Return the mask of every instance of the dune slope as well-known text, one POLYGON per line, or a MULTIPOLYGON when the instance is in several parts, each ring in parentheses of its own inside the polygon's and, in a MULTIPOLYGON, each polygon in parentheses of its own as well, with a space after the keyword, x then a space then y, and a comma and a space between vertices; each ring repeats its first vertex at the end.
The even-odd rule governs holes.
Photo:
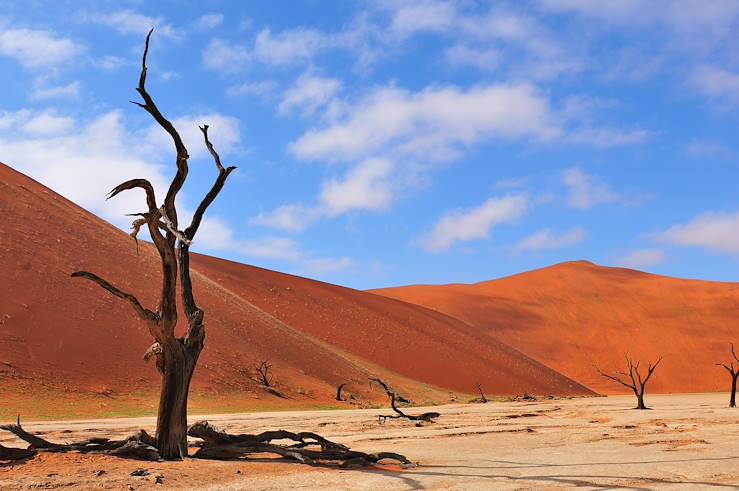
MULTIPOLYGON (((248 369, 260 360, 269 360, 287 400, 269 400, 270 404, 330 402, 338 383, 349 382, 347 389, 363 398, 384 399, 380 393, 368 389, 367 375, 380 375, 419 401, 447 401, 447 390, 472 393, 479 381, 491 395, 527 392, 546 394, 590 394, 589 390, 463 322, 432 310, 389 298, 196 254, 192 259, 194 288, 199 303, 206 312, 207 343, 193 381, 194 395, 204 398, 226 394, 246 394, 255 400, 268 398, 248 377, 248 369)), ((0 309, 0 390, 11 388, 36 393, 47 389, 78 393, 121 394, 131 392, 155 395, 158 385, 157 372, 140 358, 152 342, 144 325, 128 305, 88 281, 68 277, 72 271, 83 269, 97 273, 122 289, 136 294, 143 304, 155 309, 160 284, 158 255, 152 246, 141 241, 138 255, 133 240, 123 232, 5 165, 0 164, 0 309)))
POLYGON ((676 279, 620 268, 603 267, 579 260, 492 281, 469 285, 411 286, 379 290, 375 293, 436 309, 479 328, 481 332, 510 345, 600 393, 621 393, 623 388, 597 375, 594 365, 613 371, 625 368, 624 356, 628 354, 645 361, 665 357, 648 387, 654 392, 696 392, 728 390, 728 375, 716 363, 730 361, 729 342, 739 343, 739 330, 736 319, 739 312, 739 284, 676 279))

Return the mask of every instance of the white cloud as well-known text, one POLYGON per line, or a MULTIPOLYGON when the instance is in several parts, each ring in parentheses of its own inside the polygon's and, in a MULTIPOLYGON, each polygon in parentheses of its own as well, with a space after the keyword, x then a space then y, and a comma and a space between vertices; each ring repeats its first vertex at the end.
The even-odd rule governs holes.
POLYGON ((644 130, 623 131, 606 128, 593 128, 591 129, 580 129, 572 132, 566 139, 568 142, 580 145, 586 145, 598 148, 609 148, 628 145, 638 144, 644 142, 648 136, 648 132, 644 130))
POLYGON ((390 29, 397 37, 404 38, 419 32, 444 32, 448 30, 453 26, 457 16, 457 12, 454 3, 431 0, 411 2, 402 3, 394 10, 390 25, 390 29))
POLYGON ((724 144, 718 141, 696 139, 690 142, 686 148, 687 153, 692 157, 698 159, 727 159, 736 157, 736 151, 724 144))
POLYGON ((278 111, 282 114, 287 114, 297 109, 301 110, 304 115, 311 115, 318 109, 326 104, 334 97, 341 87, 340 81, 332 78, 326 78, 315 76, 308 74, 303 74, 297 79, 296 83, 285 92, 281 101, 278 107, 278 111))
POLYGON ((514 221, 519 218, 527 211, 529 204, 527 197, 523 195, 510 195, 500 198, 491 198, 478 207, 467 210, 456 210, 448 212, 436 223, 430 235, 419 240, 423 248, 431 252, 442 252, 447 250, 456 242, 462 242, 487 238, 492 228, 497 225, 514 221))
POLYGON ((617 261, 618 264, 624 267, 635 269, 646 269, 660 264, 664 261, 666 256, 664 251, 660 249, 643 249, 631 252, 617 261))
POLYGON ((325 35, 319 31, 312 29, 299 28, 297 29, 285 30, 273 35, 270 29, 263 29, 256 37, 253 50, 255 58, 264 63, 278 66, 282 66, 309 60, 318 52, 324 49, 329 45, 329 41, 325 35))
POLYGON ((129 35, 145 36, 150 29, 154 28, 157 36, 173 38, 177 38, 181 37, 181 33, 164 21, 162 17, 151 17, 140 13, 130 9, 125 9, 106 13, 85 14, 81 17, 86 22, 107 26, 112 28, 120 34, 129 35))
POLYGON ((219 13, 209 13, 203 15, 196 20, 195 24, 197 28, 203 30, 212 29, 218 26, 222 23, 224 19, 224 15, 219 13))
POLYGON ((221 70, 227 72, 234 72, 239 70, 245 66, 252 58, 250 51, 241 45, 229 43, 219 38, 213 38, 204 49, 202 53, 202 61, 205 67, 212 69, 221 70))
POLYGON ((118 69, 126 63, 125 59, 112 55, 108 55, 96 61, 95 64, 101 68, 110 71, 118 69))
POLYGON ((283 237, 266 236, 255 239, 236 239, 230 226, 223 220, 216 216, 204 219, 194 244, 211 251, 232 253, 245 257, 255 259, 285 261, 293 264, 307 273, 321 276, 342 271, 352 266, 353 262, 347 257, 334 258, 326 257, 316 257, 303 251, 295 240, 283 237))
POLYGON ((517 244, 514 248, 517 251, 537 251, 549 249, 558 249, 575 245, 583 241, 587 235, 587 231, 580 227, 576 227, 558 236, 548 228, 543 229, 526 238, 517 244))
POLYGON ((48 136, 64 134, 71 130, 75 123, 74 119, 67 117, 55 115, 53 112, 47 111, 34 116, 21 126, 21 130, 25 133, 35 135, 48 135, 48 136))
POLYGON ((487 137, 549 139, 558 135, 562 131, 556 126, 547 100, 529 84, 484 86, 463 90, 456 87, 430 88, 414 93, 394 87, 382 88, 367 96, 351 109, 344 119, 321 129, 312 129, 290 144, 290 150, 301 159, 350 160, 369 156, 390 145, 401 154, 433 159, 448 159, 458 156, 459 145, 468 145, 487 137))
POLYGON ((255 96, 264 96, 271 93, 276 89, 277 85, 275 82, 269 81, 263 81, 261 82, 250 82, 232 86, 227 89, 226 94, 230 97, 246 96, 250 95, 255 96))
POLYGON ((686 224, 673 226, 660 234, 656 237, 658 242, 683 246, 700 247, 709 250, 735 254, 739 252, 739 213, 706 213, 695 218, 686 224))
POLYGON ((378 211, 387 210, 393 200, 392 183, 389 179, 394 169, 394 164, 387 159, 373 158, 362 162, 354 168, 341 180, 334 179, 324 182, 320 200, 325 209, 328 216, 335 216, 356 209, 378 211))
POLYGON ((471 66, 483 71, 490 71, 497 68, 501 62, 502 54, 500 50, 496 48, 477 48, 462 44, 456 44, 444 50, 444 57, 452 66, 471 66))
POLYGON ((322 211, 317 208, 307 206, 300 204, 287 204, 280 206, 274 210, 269 212, 263 212, 250 220, 251 223, 291 232, 301 232, 322 216, 322 211))
POLYGON ((11 57, 27 68, 36 68, 53 66, 68 62, 84 52, 85 47, 67 38, 57 37, 52 31, 25 29, 3 29, 0 33, 0 55, 11 57))
POLYGON ((589 209, 599 204, 616 202, 620 200, 620 196, 612 191, 595 177, 586 174, 577 168, 571 168, 564 171, 562 175, 563 183, 569 188, 568 203, 570 207, 582 210, 589 209))
POLYGON ((31 94, 31 98, 34 100, 42 100, 66 98, 76 99, 79 95, 80 83, 77 81, 65 85, 50 87, 38 87, 34 89, 31 94))
POLYGON ((690 84, 704 95, 713 99, 718 99, 734 103, 739 102, 739 73, 732 72, 721 67, 706 65, 700 65, 694 71, 690 79, 690 84))

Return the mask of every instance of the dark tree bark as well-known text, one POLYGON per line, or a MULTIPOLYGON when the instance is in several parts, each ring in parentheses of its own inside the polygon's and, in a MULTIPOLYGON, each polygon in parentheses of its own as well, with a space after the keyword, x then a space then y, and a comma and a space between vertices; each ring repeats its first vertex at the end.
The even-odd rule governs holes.
MULTIPOLYGON (((295 433, 283 430, 268 431, 254 435, 231 435, 213 426, 206 421, 199 421, 188 429, 188 436, 202 440, 197 444, 199 448, 192 458, 202 459, 238 459, 247 457, 252 454, 275 454, 287 459, 310 465, 322 463, 338 464, 345 468, 354 465, 366 466, 376 464, 385 459, 396 460, 407 468, 415 465, 404 456, 393 452, 368 453, 353 451, 344 445, 332 442, 315 433, 307 432, 295 433), (288 446, 271 443, 275 440, 289 440, 295 443, 288 446)), ((54 452, 70 452, 93 453, 148 460, 160 460, 159 453, 155 447, 155 439, 142 430, 127 439, 114 441, 103 438, 95 438, 76 443, 66 444, 52 443, 25 431, 18 420, 17 424, 4 425, 0 428, 11 432, 29 444, 29 449, 20 449, 0 447, 0 460, 20 460, 34 457, 39 451, 54 452)))
POLYGON ((634 393, 637 399, 637 405, 636 409, 644 410, 649 409, 645 404, 644 399, 645 388, 647 383, 662 360, 661 356, 654 365, 649 361, 646 377, 642 378, 639 368, 640 361, 634 364, 630 356, 626 356, 628 372, 616 372, 616 375, 610 375, 602 371, 596 367, 600 375, 604 377, 619 383, 624 386, 630 388, 634 393), (620 378, 628 376, 631 382, 625 381, 620 378))
POLYGON ((487 403, 488 401, 485 396, 481 387, 481 384, 477 383, 476 385, 481 396, 480 402, 483 403, 487 403))
POLYGON ((96 283, 113 294, 129 302, 137 313, 146 323, 155 342, 144 355, 145 360, 154 357, 162 378, 156 435, 156 446, 163 459, 179 459, 187 456, 187 404, 190 383, 205 339, 204 313, 197 305, 193 295, 189 266, 189 249, 207 209, 221 190, 227 178, 236 167, 224 168, 208 137, 208 125, 201 126, 205 144, 215 161, 218 174, 213 185, 197 208, 190 224, 182 231, 179 227, 175 198, 185 182, 188 172, 188 152, 179 134, 171 122, 164 117, 145 88, 147 69, 146 62, 151 34, 151 30, 147 35, 137 90, 144 102, 135 104, 147 111, 172 138, 176 153, 176 172, 169 186, 162 207, 158 206, 152 185, 146 179, 135 179, 122 183, 111 191, 109 199, 126 190, 139 188, 145 191, 147 211, 133 215, 141 217, 133 221, 132 234, 135 240, 140 229, 145 225, 160 256, 162 268, 162 289, 158 307, 153 311, 144 307, 134 295, 122 291, 97 275, 84 271, 77 271, 71 276, 85 278, 96 283), (177 323, 177 284, 179 275, 181 299, 187 323, 186 335, 181 338, 174 337, 177 323))
POLYGON ((417 422, 417 425, 421 425, 423 422, 436 423, 435 419, 439 417, 441 413, 435 412, 429 412, 418 415, 410 415, 405 413, 396 406, 396 401, 397 397, 394 391, 391 390, 387 384, 378 378, 370 378, 370 386, 375 384, 383 389, 390 399, 391 407, 396 414, 390 415, 378 415, 378 422, 383 425, 387 419, 404 419, 417 422))
POLYGON ((731 391, 730 396, 729 407, 732 408, 736 407, 736 400, 737 384, 739 377, 739 359, 735 351, 734 345, 732 342, 731 347, 731 353, 734 360, 730 362, 730 365, 722 364, 717 364, 727 370, 730 375, 731 379, 731 391), (736 368, 734 366, 734 361, 738 364, 736 368))
POLYGON ((269 361, 263 361, 259 365, 254 366, 254 376, 253 380, 262 385, 263 387, 268 388, 272 387, 273 383, 273 376, 270 375, 270 371, 273 366, 267 362, 269 361))
POLYGON ((346 384, 347 383, 341 383, 338 387, 337 389, 336 400, 339 401, 343 402, 341 395, 342 390, 346 384))

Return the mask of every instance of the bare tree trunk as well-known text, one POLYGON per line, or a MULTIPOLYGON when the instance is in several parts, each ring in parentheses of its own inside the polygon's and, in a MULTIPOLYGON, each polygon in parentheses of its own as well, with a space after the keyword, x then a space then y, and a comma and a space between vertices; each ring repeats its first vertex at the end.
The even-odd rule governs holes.
POLYGON ((341 395, 342 390, 346 383, 341 383, 338 387, 337 389, 336 400, 339 401, 343 402, 341 395))
POLYGON ((639 394, 639 393, 636 394, 637 400, 637 405, 636 409, 638 409, 643 410, 648 409, 645 404, 644 401, 644 397, 643 393, 639 394))
POLYGON ((163 372, 157 423, 156 444, 163 459, 178 459, 187 457, 187 408, 189 388, 200 351, 187 350, 181 340, 175 338, 162 349, 163 372))
POLYGON ((729 407, 732 408, 736 407, 736 400, 737 382, 739 378, 739 371, 736 371, 732 378, 732 385, 730 399, 729 407))

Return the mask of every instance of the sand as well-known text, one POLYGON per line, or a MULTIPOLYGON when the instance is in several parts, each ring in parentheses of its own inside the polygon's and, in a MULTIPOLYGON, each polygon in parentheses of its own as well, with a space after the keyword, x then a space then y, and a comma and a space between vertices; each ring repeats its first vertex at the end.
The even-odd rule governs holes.
POLYGON ((574 261, 477 284, 423 285, 377 290, 376 293, 436 309, 478 328, 481 333, 503 342, 601 394, 622 393, 623 388, 599 376, 594 365, 611 372, 625 369, 625 355, 629 354, 644 365, 662 356, 664 360, 650 382, 651 392, 684 393, 723 391, 729 389, 729 376, 715 363, 731 361, 730 343, 739 344, 739 331, 735 320, 739 306, 739 283, 725 283, 671 278, 623 268, 604 267, 585 261, 574 261))
MULTIPOLYGON (((475 384, 480 381, 490 394, 594 394, 589 389, 463 322, 433 310, 373 294, 210 257, 194 255, 191 259, 194 290, 198 305, 205 310, 206 342, 192 384, 194 409, 228 413, 236 408, 331 407, 339 383, 348 383, 347 390, 365 402, 382 402, 385 394, 368 388, 368 376, 380 376, 419 404, 449 403, 451 390, 462 399, 476 392, 475 384), (265 359, 273 365, 278 388, 287 398, 266 397, 249 375, 251 368, 265 359)), ((146 365, 141 357, 154 340, 129 305, 88 281, 69 277, 76 270, 93 271, 125 291, 133 292, 146 307, 156 308, 160 285, 160 260, 152 245, 139 240, 139 252, 130 236, 29 178, 0 163, 0 300, 0 390, 13 396, 0 405, 0 418, 18 412, 28 417, 72 418, 92 415, 95 410, 112 414, 130 414, 143 405, 150 411, 159 391, 159 376, 153 364, 146 365)))
MULTIPOLYGON (((378 410, 287 412, 208 416, 209 420, 234 432, 253 432, 267 429, 318 430, 324 435, 362 451, 386 450, 403 453, 419 464, 415 469, 403 469, 390 465, 372 469, 345 470, 281 463, 266 458, 258 461, 214 462, 190 460, 172 463, 151 463, 95 456, 45 454, 23 464, 0 465, 0 489, 22 489, 76 486, 84 488, 132 489, 150 488, 158 475, 167 488, 234 489, 352 489, 365 490, 388 489, 630 489, 739 489, 739 410, 727 408, 728 394, 692 394, 684 395, 646 395, 650 411, 633 411, 634 398, 623 396, 538 401, 439 406, 439 423, 420 427, 394 421, 382 426, 377 423, 378 410), (150 475, 136 478, 129 475, 135 469, 146 469, 150 475)), ((27 423, 25 428, 40 432, 49 439, 75 439, 94 434, 105 435, 128 433, 139 428, 152 429, 152 418, 66 422, 27 423)), ((7 445, 16 441, 10 434, 0 436, 0 443, 7 445)))

